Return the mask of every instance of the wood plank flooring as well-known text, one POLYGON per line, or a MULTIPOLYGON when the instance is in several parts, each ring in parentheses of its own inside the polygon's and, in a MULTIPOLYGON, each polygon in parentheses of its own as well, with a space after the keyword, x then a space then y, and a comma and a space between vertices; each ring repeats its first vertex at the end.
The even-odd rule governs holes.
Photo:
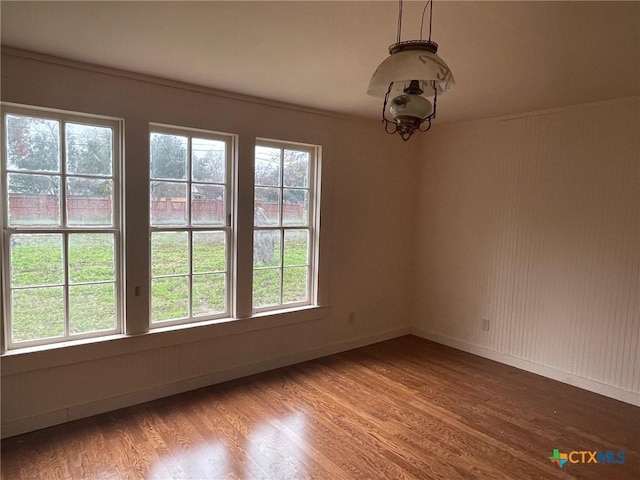
POLYGON ((2 479, 331 479, 587 479, 640 480, 640 408, 623 403, 414 337, 408 336, 367 347, 12 438, 2 441, 2 479), (566 454, 572 451, 624 451, 625 464, 567 463, 561 468, 549 460, 555 448, 566 454))

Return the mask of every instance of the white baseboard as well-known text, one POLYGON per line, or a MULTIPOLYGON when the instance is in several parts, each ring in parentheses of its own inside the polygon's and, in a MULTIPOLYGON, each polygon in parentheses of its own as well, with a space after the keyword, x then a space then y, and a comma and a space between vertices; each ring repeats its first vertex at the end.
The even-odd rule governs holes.
POLYGON ((440 334, 431 332, 425 329, 413 326, 410 334, 441 344, 524 370, 539 375, 571 385, 627 403, 640 407, 640 394, 625 390, 559 370, 488 349, 484 347, 472 344, 440 334))
POLYGON ((2 422, 1 437, 5 438, 36 430, 130 406, 235 379, 263 372, 346 351, 398 337, 410 334, 412 329, 405 327, 368 336, 320 347, 315 349, 274 357, 257 362, 214 372, 204 375, 103 399, 89 403, 71 406, 67 408, 45 413, 30 417, 2 422))

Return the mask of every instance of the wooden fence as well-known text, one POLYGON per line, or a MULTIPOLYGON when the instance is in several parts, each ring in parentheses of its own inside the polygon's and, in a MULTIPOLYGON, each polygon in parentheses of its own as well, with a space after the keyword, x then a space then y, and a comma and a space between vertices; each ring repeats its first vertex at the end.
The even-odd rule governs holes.
MULTIPOLYGON (((60 202, 58 197, 50 195, 9 194, 9 217, 14 221, 34 221, 59 217, 60 202)), ((113 207, 111 197, 101 197, 73 195, 67 197, 67 213, 70 218, 96 218, 107 219, 111 217, 113 207)), ((180 198, 163 197, 152 201, 153 218, 160 221, 173 219, 184 218, 186 211, 186 199, 180 198)), ((192 199, 191 204, 193 218, 218 218, 223 219, 225 214, 224 201, 219 199, 192 199)), ((304 219, 304 203, 284 203, 283 208, 283 219, 304 219)), ((257 202, 256 206, 262 209, 268 218, 276 218, 278 214, 279 204, 271 202, 257 202)))

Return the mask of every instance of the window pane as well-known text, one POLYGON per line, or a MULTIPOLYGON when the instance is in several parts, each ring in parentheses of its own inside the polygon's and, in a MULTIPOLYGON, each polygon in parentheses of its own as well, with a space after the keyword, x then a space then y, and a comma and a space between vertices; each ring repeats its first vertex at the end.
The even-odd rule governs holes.
POLYGON ((286 266, 300 266, 308 264, 309 253, 308 249, 309 243, 309 235, 307 230, 285 230, 284 237, 284 257, 283 264, 286 266))
POLYGON ((160 182, 151 182, 151 225, 187 225, 187 183, 160 182))
POLYGON ((60 336, 64 335, 64 298, 63 287, 47 287, 43 288, 31 288, 12 291, 12 341, 16 342, 60 336))
POLYGON ((300 151, 284 150, 284 170, 283 174, 285 187, 301 187, 306 188, 309 184, 309 153, 300 151))
POLYGON ((273 266, 279 266, 281 261, 280 258, 281 245, 280 244, 281 240, 280 231, 265 231, 261 230, 254 232, 254 248, 253 263, 254 267, 273 266))
POLYGON ((255 147, 255 185, 272 186, 280 186, 281 175, 280 171, 281 167, 281 149, 258 146, 255 147))
POLYGON ((278 225, 280 221, 280 189, 276 188, 255 187, 254 210, 254 225, 258 226, 267 225, 278 225))
POLYGON ((8 192, 8 208, 9 225, 15 225, 33 226, 40 225, 60 225, 60 177, 48 175, 14 174, 7 174, 8 192))
POLYGON ((217 272, 226 271, 226 244, 225 240, 226 236, 225 232, 192 232, 192 241, 193 269, 194 273, 217 272))
MULTIPOLYGON (((6 115, 7 150, 7 169, 55 172, 60 172, 60 156, 59 121, 22 116, 6 115)), ((28 193, 41 193, 32 191, 28 193)))
POLYGON ((226 175, 226 165, 225 142, 213 140, 192 138, 192 177, 193 181, 201 182, 220 183, 225 183, 226 175))
POLYGON ((225 195, 225 186, 205 184, 194 184, 192 186, 192 225, 226 225, 225 195))
POLYGON ((160 278, 152 280, 152 301, 151 310, 152 322, 156 322, 184 318, 188 317, 189 292, 188 277, 170 277, 168 278, 160 278))
POLYGON ((173 135, 154 133, 150 133, 151 178, 156 178, 178 180, 187 180, 187 153, 188 137, 173 135))
POLYGON ((254 270, 253 281, 253 307, 258 308, 280 304, 280 269, 276 268, 272 269, 266 269, 254 270))
POLYGON ((62 234, 17 234, 10 237, 10 253, 11 283, 12 287, 23 286, 30 286, 52 284, 60 284, 64 282, 64 268, 62 234))
POLYGON ((112 234, 69 234, 69 241, 68 252, 69 258, 69 279, 71 283, 105 281, 115 281, 115 273, 114 238, 112 234))
POLYGON ((176 275, 189 273, 189 238, 187 232, 153 232, 151 238, 151 268, 153 276, 166 275, 176 275))
POLYGON ((68 225, 96 225, 111 226, 113 223, 113 191, 113 184, 112 180, 100 179, 94 179, 75 177, 71 177, 67 179, 67 199, 66 203, 67 213, 67 221, 68 225))
POLYGON ((67 150, 66 169, 67 173, 87 175, 96 175, 111 176, 112 172, 113 156, 113 132, 111 128, 79 124, 67 123, 65 127, 66 131, 66 140, 67 150))
POLYGON ((192 309, 193 315, 209 315, 218 313, 222 313, 226 311, 226 274, 206 274, 204 275, 195 275, 193 278, 193 302, 192 309))
POLYGON ((291 267, 283 269, 283 303, 289 303, 306 301, 308 297, 307 285, 308 273, 308 267, 291 267))
POLYGON ((103 284, 83 285, 69 286, 69 294, 70 334, 76 334, 105 330, 112 330, 116 328, 116 317, 115 286, 112 282, 103 284))
POLYGON ((308 225, 308 191, 301 189, 283 189, 283 224, 288 225, 308 225))

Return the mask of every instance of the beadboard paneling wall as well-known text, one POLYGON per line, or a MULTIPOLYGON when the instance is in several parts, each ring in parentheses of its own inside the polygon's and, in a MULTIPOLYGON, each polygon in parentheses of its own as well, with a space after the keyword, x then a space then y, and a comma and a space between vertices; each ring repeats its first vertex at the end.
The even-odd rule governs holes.
POLYGON ((436 127, 423 140, 418 217, 420 254, 417 270, 415 313, 416 330, 428 336, 443 338, 563 372, 624 391, 640 401, 640 328, 640 96, 508 118, 436 127), (482 318, 489 319, 489 331, 482 330, 482 318))

